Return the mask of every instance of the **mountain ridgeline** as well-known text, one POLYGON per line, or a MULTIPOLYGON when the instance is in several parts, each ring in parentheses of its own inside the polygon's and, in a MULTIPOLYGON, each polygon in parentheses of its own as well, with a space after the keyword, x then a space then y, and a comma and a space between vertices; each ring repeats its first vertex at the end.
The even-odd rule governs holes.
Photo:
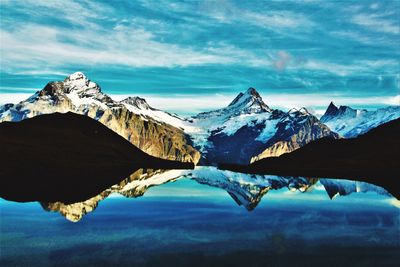
POLYGON ((379 109, 375 111, 358 110, 345 106, 336 107, 332 102, 320 120, 304 108, 285 111, 269 108, 255 88, 251 88, 238 94, 236 98, 226 107, 185 118, 152 107, 141 97, 129 97, 121 101, 116 101, 102 91, 96 83, 89 80, 83 73, 78 72, 69 76, 63 81, 49 83, 40 91, 18 104, 7 104, 0 107, 0 121, 18 121, 44 114, 58 112, 62 113, 71 112, 85 115, 100 122, 146 153, 160 158, 204 165, 233 164, 247 164, 271 157, 276 157, 296 150, 315 140, 326 137, 335 139, 353 137, 360 135, 381 124, 400 117, 400 107, 396 106, 379 109))

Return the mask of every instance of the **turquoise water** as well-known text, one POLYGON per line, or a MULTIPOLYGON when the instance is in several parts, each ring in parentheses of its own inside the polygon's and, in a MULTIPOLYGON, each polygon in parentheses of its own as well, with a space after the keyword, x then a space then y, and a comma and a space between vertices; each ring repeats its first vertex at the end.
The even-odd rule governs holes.
MULTIPOLYGON (((201 184, 191 175, 156 186, 148 187, 143 196, 134 198, 127 198, 115 193, 101 201, 93 212, 89 212, 76 222, 68 220, 57 212, 46 212, 39 203, 17 203, 0 199, 1 223, 1 266, 214 266, 286 266, 290 264, 297 266, 328 266, 339 264, 343 266, 396 266, 400 259, 399 253, 400 217, 399 201, 372 186, 373 190, 364 193, 358 192, 330 198, 323 186, 323 179, 317 182, 304 192, 291 190, 285 187, 267 192, 255 208, 249 210, 238 192, 234 202, 234 187, 225 188, 201 184)), ((235 181, 252 194, 256 195, 257 187, 236 176, 235 181)), ((366 186, 357 185, 358 191, 366 186)))

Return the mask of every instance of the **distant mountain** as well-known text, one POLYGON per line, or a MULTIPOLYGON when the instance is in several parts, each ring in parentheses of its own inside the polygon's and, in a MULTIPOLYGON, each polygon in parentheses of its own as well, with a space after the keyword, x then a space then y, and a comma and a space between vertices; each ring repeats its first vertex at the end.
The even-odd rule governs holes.
POLYGON ((398 197, 399 195, 398 188, 400 168, 399 162, 400 148, 400 119, 396 119, 379 126, 356 138, 335 140, 331 138, 323 138, 312 142, 297 150, 279 157, 266 158, 246 166, 230 165, 225 165, 220 167, 243 172, 266 174, 310 176, 317 177, 334 177, 354 179, 360 179, 380 185, 390 189, 392 194, 398 197))
POLYGON ((52 200, 76 201, 86 199, 88 195, 95 195, 117 182, 139 168, 193 168, 193 163, 186 163, 161 159, 148 155, 102 124, 86 116, 68 112, 63 114, 59 113, 38 116, 18 122, 6 122, 0 123, 0 145, 1 149, 0 158, 0 197, 17 201, 52 200))
POLYGON ((321 122, 325 123, 331 130, 338 133, 342 136, 348 138, 356 137, 361 134, 365 133, 371 129, 376 127, 386 122, 396 119, 400 117, 400 106, 391 106, 383 108, 378 109, 375 111, 359 110, 346 106, 341 106, 338 108, 332 101, 327 109, 325 113, 321 118, 321 122))
POLYGON ((149 106, 144 99, 137 97, 130 97, 121 101, 115 101, 101 91, 101 88, 95 83, 91 81, 80 71, 69 76, 63 81, 48 83, 42 90, 37 92, 26 100, 16 104, 7 104, 0 107, 0 122, 5 121, 18 121, 36 116, 42 114, 47 114, 57 112, 65 113, 71 111, 75 113, 86 115, 97 120, 125 138, 140 149, 151 155, 166 159, 197 163, 200 158, 200 153, 192 147, 190 139, 181 129, 170 124, 182 120, 176 116, 156 109, 149 106))
POLYGON ((290 152, 299 148, 313 140, 327 136, 338 138, 338 135, 332 131, 304 108, 300 110, 293 109, 288 112, 270 108, 265 104, 257 91, 253 88, 249 88, 246 92, 240 93, 227 107, 209 112, 201 113, 188 120, 191 124, 185 123, 191 127, 184 130, 193 138, 194 146, 202 152, 203 160, 204 164, 227 163, 235 163, 246 164, 266 157, 275 156, 290 152))

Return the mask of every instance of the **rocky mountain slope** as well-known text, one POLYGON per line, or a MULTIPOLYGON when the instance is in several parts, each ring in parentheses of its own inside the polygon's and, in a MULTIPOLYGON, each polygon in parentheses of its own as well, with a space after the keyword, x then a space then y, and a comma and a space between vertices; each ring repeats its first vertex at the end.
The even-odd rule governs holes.
POLYGON ((1 149, 0 158, 0 197, 16 201, 51 200, 57 200, 61 199, 66 202, 85 200, 88 196, 95 195, 117 182, 139 168, 193 168, 193 163, 186 163, 161 159, 148 155, 102 124, 86 116, 68 112, 43 115, 17 122, 4 122, 0 124, 0 145, 1 149))
POLYGON ((175 116, 170 114, 153 108, 148 105, 145 100, 138 97, 132 97, 119 101, 114 101, 107 95, 102 92, 100 87, 95 83, 89 80, 83 73, 77 72, 67 77, 64 81, 48 83, 42 90, 37 92, 29 98, 17 104, 6 104, 0 108, 0 122, 5 121, 17 121, 43 114, 58 112, 64 113, 70 111, 80 114, 86 115, 97 120, 120 135, 145 152, 154 156, 166 159, 197 163, 200 158, 200 153, 192 147, 190 139, 181 129, 168 124, 168 120, 180 120, 175 116))
POLYGON ((327 109, 325 113, 321 118, 321 122, 325 123, 331 130, 338 133, 342 136, 348 138, 356 137, 361 134, 365 133, 371 129, 376 127, 386 122, 396 119, 400 117, 400 106, 391 106, 383 108, 378 109, 374 111, 360 110, 354 109, 348 106, 343 106, 337 107, 332 101, 327 109))

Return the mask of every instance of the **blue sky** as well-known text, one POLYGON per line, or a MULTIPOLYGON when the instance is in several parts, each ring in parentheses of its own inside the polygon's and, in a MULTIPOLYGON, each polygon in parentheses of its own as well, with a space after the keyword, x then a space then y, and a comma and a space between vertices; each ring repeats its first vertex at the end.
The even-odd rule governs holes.
POLYGON ((100 84, 105 92, 112 95, 138 95, 146 97, 150 103, 157 107, 182 113, 192 113, 225 105, 239 92, 251 86, 260 91, 266 103, 274 107, 306 106, 322 110, 332 99, 337 103, 369 108, 400 103, 400 1, 235 1, 231 0, 189 1, 46 1, 42 0, 22 1, 0 0, 1 41, 0 102, 28 95, 44 86, 49 80, 62 80, 67 75, 76 71, 82 71, 91 79, 100 84))

